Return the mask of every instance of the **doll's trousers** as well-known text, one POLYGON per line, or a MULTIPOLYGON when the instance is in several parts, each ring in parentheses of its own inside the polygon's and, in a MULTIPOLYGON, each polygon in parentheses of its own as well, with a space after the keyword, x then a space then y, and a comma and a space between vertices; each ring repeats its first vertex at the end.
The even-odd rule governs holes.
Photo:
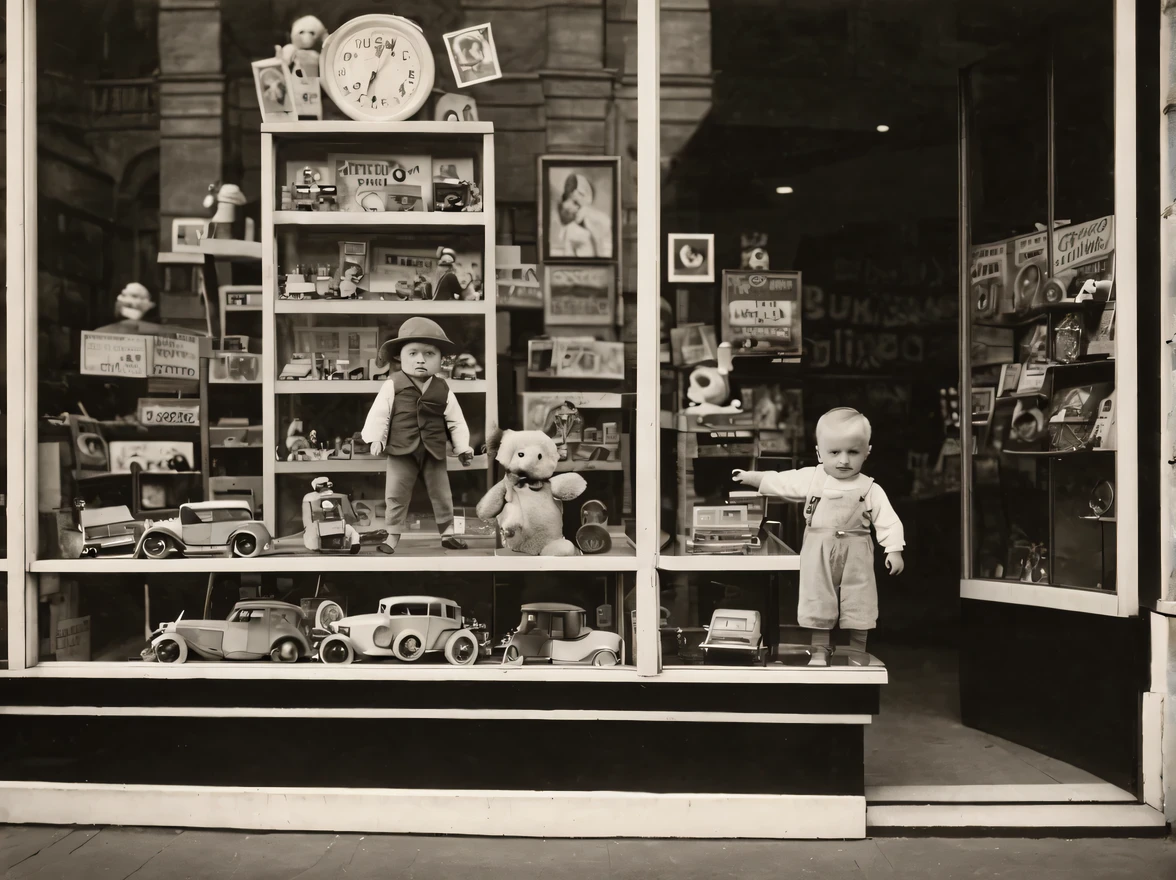
POLYGON ((800 573, 798 615, 798 624, 807 628, 827 630, 839 625, 843 629, 866 630, 875 628, 878 614, 878 598, 873 566, 874 556, 873 540, 869 534, 839 534, 832 529, 811 528, 806 531, 800 557, 800 573))
POLYGON ((442 536, 453 532, 453 505, 446 460, 437 460, 427 452, 422 445, 411 453, 387 456, 385 501, 386 505, 385 523, 389 534, 402 534, 414 488, 418 479, 422 476, 432 505, 438 529, 442 536))

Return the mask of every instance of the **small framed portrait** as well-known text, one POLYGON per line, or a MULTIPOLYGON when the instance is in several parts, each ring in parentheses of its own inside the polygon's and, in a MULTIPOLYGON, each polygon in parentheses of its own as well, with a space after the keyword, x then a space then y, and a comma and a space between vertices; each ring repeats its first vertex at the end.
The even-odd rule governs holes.
POLYGON ((977 426, 989 424, 992 418, 995 400, 995 388, 989 387, 973 388, 971 392, 971 423, 977 426))
POLYGON ((459 89, 500 78, 502 74, 497 55, 490 22, 445 34, 444 39, 456 83, 459 89))
POLYGON ((620 156, 579 157, 565 156, 539 156, 539 202, 538 209, 541 262, 574 260, 619 262, 620 156))
POLYGON ((207 218, 173 218, 172 225, 172 251, 199 250, 201 241, 208 223, 207 218))
POLYGON ((252 68, 263 122, 297 121, 297 114, 288 70, 279 58, 275 57, 252 62, 252 68))
POLYGON ((715 279, 714 270, 714 234, 698 234, 668 233, 668 253, 667 257, 668 279, 669 283, 713 283, 715 279))

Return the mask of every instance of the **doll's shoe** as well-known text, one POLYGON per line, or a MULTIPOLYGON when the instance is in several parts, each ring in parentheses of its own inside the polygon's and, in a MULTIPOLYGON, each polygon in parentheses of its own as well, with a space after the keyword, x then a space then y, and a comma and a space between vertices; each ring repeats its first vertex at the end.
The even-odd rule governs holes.
POLYGON ((395 548, 392 547, 385 543, 380 543, 376 548, 378 552, 391 555, 395 553, 395 548))
POLYGON ((443 548, 453 550, 461 550, 468 549, 468 544, 463 540, 455 536, 448 536, 450 537, 443 538, 441 543, 443 548))

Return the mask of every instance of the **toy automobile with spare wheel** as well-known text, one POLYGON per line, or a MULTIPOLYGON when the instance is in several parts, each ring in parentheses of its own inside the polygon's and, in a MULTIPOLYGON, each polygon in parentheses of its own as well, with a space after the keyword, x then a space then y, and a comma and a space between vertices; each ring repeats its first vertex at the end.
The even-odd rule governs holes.
POLYGON ((144 530, 144 523, 135 519, 127 505, 86 509, 84 502, 77 502, 83 545, 81 556, 87 558, 127 556, 133 553, 144 530))
POLYGON ((704 655, 704 663, 718 665, 736 663, 750 663, 764 665, 766 661, 766 652, 761 631, 761 616, 757 610, 721 609, 714 610, 710 625, 705 627, 706 635, 700 646, 704 655))
POLYGON ((392 657, 403 662, 416 662, 429 653, 441 652, 450 664, 464 666, 475 664, 479 656, 489 656, 488 636, 485 626, 472 619, 463 618, 460 607, 452 600, 428 596, 400 596, 381 599, 377 612, 330 620, 334 615, 319 608, 320 617, 329 621, 326 635, 319 644, 318 658, 327 664, 347 664, 359 659, 382 659, 392 657))
POLYGON ((521 665, 525 663, 548 663, 556 665, 577 665, 614 666, 623 662, 623 640, 619 634, 593 629, 587 625, 585 610, 575 605, 560 603, 541 602, 521 605, 521 619, 518 627, 508 638, 505 645, 503 663, 507 665, 521 665))
POLYGON ((149 639, 149 645, 142 653, 143 659, 167 663, 182 663, 190 658, 210 660, 255 660, 267 658, 279 662, 294 662, 311 656, 310 623, 299 606, 275 600, 251 600, 238 602, 225 620, 185 620, 182 615, 174 622, 162 623, 149 639))
POLYGON ((181 504, 178 517, 148 523, 135 549, 134 556, 140 558, 162 559, 173 555, 184 556, 221 556, 252 557, 258 555, 271 537, 265 525, 254 519, 251 507, 247 501, 220 500, 181 504))

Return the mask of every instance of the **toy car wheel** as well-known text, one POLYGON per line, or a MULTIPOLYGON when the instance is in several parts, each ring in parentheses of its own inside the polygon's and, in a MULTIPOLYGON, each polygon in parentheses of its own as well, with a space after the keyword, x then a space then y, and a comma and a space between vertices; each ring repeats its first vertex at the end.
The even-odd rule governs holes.
POLYGON ((301 649, 297 641, 293 639, 284 639, 271 648, 270 659, 275 662, 295 662, 301 657, 301 649))
POLYGON ((606 667, 618 665, 619 659, 616 653, 610 650, 603 650, 597 652, 592 658, 592 665, 599 667, 606 667))
POLYGON ((348 641, 339 635, 332 635, 324 639, 319 648, 318 656, 323 663, 344 665, 352 663, 354 659, 354 652, 348 641))
POLYGON ((232 554, 237 557, 251 557, 257 554, 259 547, 259 543, 257 537, 251 533, 247 532, 242 532, 233 537, 232 544, 232 554))
POLYGON ((516 645, 509 645, 504 654, 504 662, 518 662, 520 659, 520 653, 516 645))
POLYGON ((393 655, 398 659, 405 662, 412 662, 421 658, 425 652, 425 645, 423 637, 420 633, 412 629, 405 629, 398 634, 392 644, 393 655))
POLYGON ((159 639, 155 645, 155 655, 158 662, 165 663, 182 663, 186 661, 188 653, 186 641, 168 636, 159 639))
POLYGON ((88 547, 83 551, 82 555, 83 557, 93 559, 98 557, 98 551, 96 547, 88 547))
POLYGON ((453 635, 445 645, 444 654, 446 659, 450 664, 461 666, 471 665, 476 662, 479 651, 479 645, 473 634, 467 631, 459 631, 453 635))
POLYGON ((175 548, 174 542, 166 536, 158 534, 152 534, 144 538, 141 549, 143 554, 147 557, 153 559, 162 559, 168 557, 175 548))

